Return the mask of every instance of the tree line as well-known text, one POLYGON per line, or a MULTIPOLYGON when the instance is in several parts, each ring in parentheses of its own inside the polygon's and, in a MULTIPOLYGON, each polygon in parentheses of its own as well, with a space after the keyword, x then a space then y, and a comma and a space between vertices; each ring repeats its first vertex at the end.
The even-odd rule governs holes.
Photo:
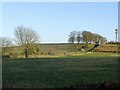
POLYGON ((71 32, 70 32, 68 40, 69 43, 76 43, 76 41, 79 45, 80 42, 85 43, 97 43, 102 44, 107 42, 107 39, 104 37, 98 34, 90 32, 91 31, 73 31, 71 32))

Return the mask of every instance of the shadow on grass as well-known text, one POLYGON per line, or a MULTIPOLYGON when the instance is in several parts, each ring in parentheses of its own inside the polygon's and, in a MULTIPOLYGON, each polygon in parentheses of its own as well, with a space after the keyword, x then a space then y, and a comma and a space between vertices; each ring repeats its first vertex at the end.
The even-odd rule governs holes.
POLYGON ((15 90, 19 89, 30 90, 65 90, 63 89, 67 90, 65 89, 69 90, 71 89, 80 90, 120 90, 120 83, 114 82, 102 81, 104 82, 94 84, 92 83, 86 84, 88 83, 82 82, 80 82, 74 85, 64 87, 58 88, 57 87, 53 88, 18 88, 20 87, 16 88, 13 87, 7 88, 6 89, 4 85, 2 90, 15 90))
POLYGON ((82 89, 95 89, 100 90, 98 89, 102 90, 106 90, 107 88, 107 90, 111 89, 115 90, 116 88, 116 90, 120 89, 120 83, 108 81, 104 81, 100 83, 90 83, 80 82, 76 84, 72 85, 69 87, 65 87, 63 88, 68 88, 73 89, 71 88, 82 89))

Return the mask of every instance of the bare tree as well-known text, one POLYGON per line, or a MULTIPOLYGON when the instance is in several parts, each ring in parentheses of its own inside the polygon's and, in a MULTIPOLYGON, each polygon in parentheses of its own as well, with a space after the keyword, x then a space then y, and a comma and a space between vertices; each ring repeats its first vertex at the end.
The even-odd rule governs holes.
POLYGON ((82 31, 82 36, 83 42, 87 42, 86 43, 94 41, 93 40, 93 34, 89 31, 82 31))
POLYGON ((82 39, 81 34, 81 32, 79 30, 77 33, 76 40, 78 44, 79 44, 82 39))
POLYGON ((28 56, 29 48, 31 44, 39 43, 39 35, 36 33, 38 32, 36 32, 31 28, 26 27, 22 26, 18 26, 15 30, 15 34, 16 40, 19 45, 23 45, 24 47, 25 52, 24 50, 25 54, 26 59, 28 56))
POLYGON ((15 30, 15 35, 17 39, 18 44, 22 45, 25 44, 31 44, 34 43, 32 44, 37 43, 39 42, 39 38, 37 32, 36 32, 31 28, 24 27, 22 26, 18 26, 15 30))
POLYGON ((107 39, 104 37, 98 34, 94 33, 93 32, 94 39, 93 39, 96 44, 96 42, 102 44, 107 42, 107 39))
POLYGON ((0 37, 1 39, 1 44, 2 42, 1 46, 4 47, 8 47, 14 45, 12 39, 11 39, 7 37, 0 37))
POLYGON ((76 35, 76 31, 72 31, 72 33, 71 31, 69 37, 68 42, 73 43, 75 42, 76 35))

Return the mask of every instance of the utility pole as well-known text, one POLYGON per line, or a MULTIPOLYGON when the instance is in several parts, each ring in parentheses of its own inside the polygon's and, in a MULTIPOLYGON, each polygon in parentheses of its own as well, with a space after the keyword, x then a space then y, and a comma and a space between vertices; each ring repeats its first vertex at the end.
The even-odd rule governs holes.
POLYGON ((115 36, 116 34, 115 38, 115 42, 117 42, 117 38, 119 37, 117 37, 118 33, 118 31, 119 30, 115 29, 115 36))

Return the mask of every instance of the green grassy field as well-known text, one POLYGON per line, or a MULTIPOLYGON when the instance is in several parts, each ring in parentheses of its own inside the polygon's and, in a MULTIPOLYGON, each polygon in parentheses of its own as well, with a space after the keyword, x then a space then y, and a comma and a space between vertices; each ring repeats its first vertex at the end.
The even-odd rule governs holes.
POLYGON ((7 87, 12 88, 10 87, 17 88, 53 88, 58 87, 56 88, 68 87, 72 85, 74 85, 80 82, 91 83, 100 83, 104 81, 107 81, 118 82, 118 58, 117 54, 112 54, 106 53, 108 54, 96 53, 91 53, 93 54, 89 54, 74 56, 70 56, 55 58, 34 58, 24 59, 26 58, 20 59, 3 59, 2 66, 3 72, 3 87, 7 87))

